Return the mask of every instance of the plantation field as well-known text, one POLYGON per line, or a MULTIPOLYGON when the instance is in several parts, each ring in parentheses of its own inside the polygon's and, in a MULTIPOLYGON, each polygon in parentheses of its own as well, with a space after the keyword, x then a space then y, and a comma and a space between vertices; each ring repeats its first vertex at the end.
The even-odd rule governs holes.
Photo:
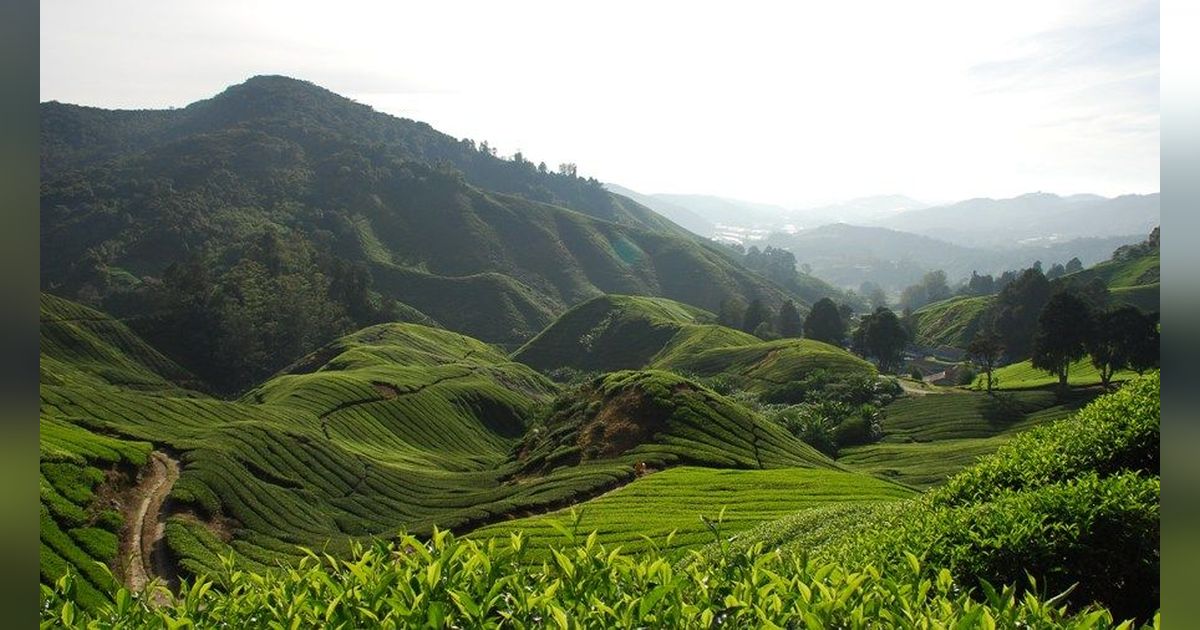
POLYGON ((1034 426, 1069 416, 1093 398, 1097 392, 1076 392, 1063 403, 1050 391, 1000 392, 992 397, 982 393, 960 392, 915 396, 899 399, 887 406, 881 426, 883 437, 878 443, 846 448, 839 451, 838 462, 857 470, 886 477, 917 488, 926 488, 939 484, 955 473, 971 465, 981 456, 995 451, 1017 434, 1034 426))
POLYGON ((582 462, 599 460, 618 461, 659 469, 676 464, 692 464, 723 468, 837 467, 826 456, 774 423, 769 422, 737 402, 672 373, 652 370, 613 372, 561 395, 543 425, 533 427, 517 449, 522 474, 550 471, 582 462))
POLYGON ((912 491, 886 481, 860 474, 824 469, 725 470, 691 467, 680 467, 649 475, 623 487, 573 508, 580 519, 575 523, 570 510, 562 510, 545 515, 497 523, 472 532, 471 538, 506 537, 510 532, 520 531, 529 538, 529 546, 544 552, 552 545, 560 545, 570 541, 553 523, 564 524, 569 531, 574 524, 581 539, 594 530, 605 546, 619 546, 628 551, 639 551, 654 546, 665 551, 697 546, 711 542, 714 535, 700 518, 716 519, 724 508, 721 535, 732 535, 762 522, 777 519, 795 511, 833 504, 884 501, 912 496, 912 491))
POLYGON ((945 346, 965 348, 981 326, 983 317, 994 301, 994 296, 960 296, 922 306, 911 314, 915 325, 915 339, 918 344, 925 346, 945 346))
POLYGON ((766 342, 746 333, 711 323, 716 319, 711 313, 669 300, 639 297, 606 295, 588 301, 570 310, 514 354, 513 358, 542 370, 567 367, 587 371, 654 368, 705 377, 724 376, 732 378, 741 387, 753 390, 798 379, 818 368, 839 374, 876 374, 871 364, 840 348, 810 339, 784 339, 766 342))
MULTIPOLYGON (((1015 390, 1041 388, 1056 386, 1058 382, 1057 378, 1045 371, 1034 368, 1029 360, 1027 360, 996 369, 993 377, 1000 379, 993 384, 996 389, 1005 390, 1015 390)), ((1071 386, 1076 387, 1096 386, 1101 383, 1099 374, 1088 357, 1072 362, 1069 369, 1068 381, 1071 386)), ((1113 375, 1113 382, 1125 381, 1137 375, 1132 370, 1122 370, 1113 375)), ((979 376, 971 386, 978 390, 985 388, 984 376, 979 376)))

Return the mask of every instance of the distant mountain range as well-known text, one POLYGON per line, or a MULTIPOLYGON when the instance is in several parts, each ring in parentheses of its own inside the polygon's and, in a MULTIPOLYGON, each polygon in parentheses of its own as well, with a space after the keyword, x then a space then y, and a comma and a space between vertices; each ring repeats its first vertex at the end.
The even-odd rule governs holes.
POLYGON ((894 292, 916 282, 928 271, 942 269, 952 283, 969 277, 973 271, 983 274, 997 274, 1006 270, 1027 268, 1039 260, 1047 270, 1054 263, 1065 263, 1075 256, 1086 266, 1108 259, 1116 248, 1144 240, 1145 234, 1095 238, 1080 238, 1063 241, 1030 244, 1002 249, 965 246, 927 236, 885 228, 833 224, 791 234, 775 233, 758 245, 779 247, 795 253, 798 264, 810 266, 813 275, 839 287, 855 288, 868 280, 894 292))
POLYGON ((878 226, 931 236, 962 245, 990 247, 1008 247, 1031 244, 1059 242, 1085 237, 1105 237, 1147 234, 1160 223, 1160 201, 1158 193, 1107 198, 1094 195, 1074 195, 1065 197, 1039 192, 1008 199, 977 198, 943 206, 911 210, 880 220, 878 226))

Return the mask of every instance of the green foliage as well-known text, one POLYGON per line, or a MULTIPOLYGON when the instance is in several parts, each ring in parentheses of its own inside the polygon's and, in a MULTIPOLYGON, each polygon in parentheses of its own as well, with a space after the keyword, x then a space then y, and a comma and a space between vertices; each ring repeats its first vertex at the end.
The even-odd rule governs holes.
POLYGON ((785 338, 792 338, 801 337, 803 330, 803 324, 799 313, 793 301, 789 300, 784 302, 780 309, 778 330, 780 335, 785 338))
POLYGON ((1086 355, 1086 345, 1092 334, 1092 316, 1088 306, 1082 299, 1070 292, 1062 292, 1052 295, 1039 316, 1032 349, 1031 365, 1057 376, 1060 390, 1064 392, 1068 386, 1069 369, 1072 362, 1077 361, 1086 355))
POLYGON ((262 574, 227 569, 184 585, 180 595, 164 607, 121 590, 114 605, 94 614, 76 609, 72 604, 76 582, 68 578, 43 591, 42 623, 65 627, 305 627, 532 627, 536 626, 616 628, 651 627, 866 627, 877 624, 947 626, 966 622, 987 627, 1117 628, 1108 612, 1095 608, 1069 613, 1058 598, 1020 595, 1011 587, 980 597, 946 571, 929 577, 918 562, 857 569, 763 553, 760 548, 729 554, 711 566, 676 568, 653 552, 634 557, 589 538, 580 544, 552 551, 552 557, 537 567, 524 565, 525 540, 517 534, 506 541, 459 540, 439 531, 428 542, 408 537, 355 550, 348 561, 309 552, 295 568, 262 574))
POLYGON ((619 369, 655 368, 694 375, 705 379, 724 378, 734 387, 756 391, 803 378, 814 370, 822 369, 838 373, 873 375, 875 370, 866 362, 841 349, 812 340, 789 339, 764 342, 740 331, 711 324, 713 314, 668 300, 627 296, 607 295, 590 300, 570 310, 513 355, 515 359, 545 371, 565 366, 588 371, 609 371, 619 369))
POLYGON ((656 469, 679 463, 732 468, 824 467, 833 465, 827 459, 774 424, 766 421, 740 404, 675 374, 659 371, 628 371, 606 374, 557 398, 547 420, 528 434, 517 448, 522 474, 547 471, 584 462, 609 459, 656 469))
POLYGON ((929 304, 914 311, 910 316, 914 331, 914 341, 920 345, 933 347, 942 346, 965 348, 968 344, 981 329, 994 299, 990 296, 957 296, 945 300, 929 304))
POLYGON ((434 322, 489 341, 514 346, 524 342, 572 304, 607 292, 665 296, 714 310, 725 299, 759 296, 773 309, 788 296, 777 285, 739 263, 734 255, 685 231, 646 208, 608 192, 594 179, 539 171, 527 160, 505 160, 418 123, 381 114, 310 84, 281 77, 257 77, 214 98, 171 112, 111 112, 54 103, 43 105, 42 288, 101 307, 128 320, 155 345, 224 392, 238 392, 313 349, 355 328, 385 321, 434 322))
POLYGON ((807 338, 835 345, 842 345, 845 341, 847 323, 843 319, 836 305, 828 298, 823 298, 814 304, 803 324, 804 333, 807 338))
POLYGON ((934 494, 938 503, 956 504, 985 500, 1002 491, 1036 487, 1067 480, 1087 472, 1103 475, 1128 470, 1156 476, 1159 471, 1160 378, 1157 372, 1133 380, 1117 392, 1097 399, 1069 420, 1037 427, 1021 435, 973 468, 957 476, 934 494))
POLYGON ((861 318, 853 336, 852 345, 858 352, 876 359, 881 370, 885 372, 898 368, 904 347, 910 340, 910 333, 891 310, 886 308, 879 308, 874 312, 861 318))
POLYGON ((722 513, 721 532, 731 536, 762 523, 782 518, 794 512, 823 506, 886 501, 911 497, 911 490, 870 476, 821 468, 784 468, 764 470, 734 470, 682 466, 646 475, 620 488, 572 508, 541 515, 496 523, 471 532, 468 537, 480 540, 519 533, 528 539, 530 563, 552 558, 549 549, 564 542, 559 527, 564 522, 580 533, 578 540, 594 531, 601 543, 610 546, 620 545, 625 552, 641 552, 654 549, 673 557, 713 541, 704 519, 722 513))

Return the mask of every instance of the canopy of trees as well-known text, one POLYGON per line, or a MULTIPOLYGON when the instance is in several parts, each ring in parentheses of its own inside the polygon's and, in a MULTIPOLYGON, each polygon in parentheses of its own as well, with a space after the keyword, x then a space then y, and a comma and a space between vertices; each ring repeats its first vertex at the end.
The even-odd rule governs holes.
POLYGON ((886 308, 881 308, 862 318, 853 336, 853 347, 861 354, 876 359, 881 371, 888 372, 895 371, 899 366, 902 359, 904 349, 911 337, 909 332, 902 324, 894 312, 886 308))
POLYGON ((840 346, 845 343, 847 325, 834 302, 826 297, 815 303, 806 318, 803 325, 804 334, 808 338, 840 346))

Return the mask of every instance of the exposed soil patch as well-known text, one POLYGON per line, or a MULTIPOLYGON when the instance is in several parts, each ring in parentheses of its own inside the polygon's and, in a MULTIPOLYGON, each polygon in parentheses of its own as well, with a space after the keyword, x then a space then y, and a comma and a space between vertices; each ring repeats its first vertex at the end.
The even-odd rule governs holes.
POLYGON ((601 459, 615 457, 649 440, 666 427, 667 413, 654 399, 638 388, 630 388, 605 401, 598 413, 581 427, 577 437, 577 444, 586 459, 601 459))
POLYGON ((377 392, 385 399, 393 399, 399 396, 399 390, 392 385, 382 382, 372 382, 372 385, 377 392))
POLYGON ((121 537, 118 556, 121 560, 120 574, 127 587, 136 592, 142 591, 154 577, 161 577, 169 583, 176 579, 174 566, 163 543, 166 513, 164 505, 170 492, 179 476, 179 461, 161 451, 154 451, 140 473, 137 484, 129 491, 123 504, 124 525, 121 537))

